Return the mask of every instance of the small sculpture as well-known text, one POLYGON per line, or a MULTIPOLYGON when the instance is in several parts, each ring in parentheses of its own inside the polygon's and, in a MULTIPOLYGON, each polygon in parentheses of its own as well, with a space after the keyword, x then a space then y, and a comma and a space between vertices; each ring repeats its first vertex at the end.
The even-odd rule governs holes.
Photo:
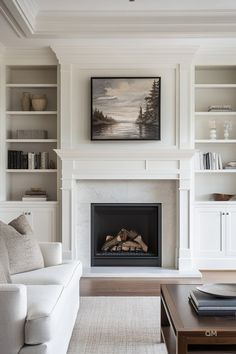
POLYGON ((229 137, 229 133, 232 129, 232 122, 230 121, 225 121, 224 124, 224 139, 228 139, 229 137))
POLYGON ((216 121, 214 120, 210 120, 209 122, 209 126, 210 130, 209 133, 210 139, 215 140, 217 137, 216 125, 216 121))

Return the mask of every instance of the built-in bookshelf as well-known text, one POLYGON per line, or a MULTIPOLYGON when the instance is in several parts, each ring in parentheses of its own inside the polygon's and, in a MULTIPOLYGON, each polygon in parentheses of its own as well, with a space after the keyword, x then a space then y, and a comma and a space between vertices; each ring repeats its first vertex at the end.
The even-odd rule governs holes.
POLYGON ((5 199, 8 201, 21 201, 26 190, 33 188, 39 189, 46 191, 48 201, 57 201, 58 180, 57 175, 57 159, 54 149, 58 147, 58 105, 57 98, 58 94, 57 71, 57 65, 50 66, 6 66, 6 92, 5 119, 6 132, 5 136, 6 156, 5 172, 6 174, 6 194, 5 199), (32 98, 38 98, 40 97, 46 97, 46 107, 36 111, 32 104, 32 98), (22 101, 23 93, 27 93, 30 98, 30 105, 29 109, 22 106, 22 101))
POLYGON ((197 66, 195 70, 195 145, 196 152, 195 161, 195 201, 211 201, 213 193, 219 193, 236 194, 236 169, 229 164, 236 161, 236 66, 197 66))

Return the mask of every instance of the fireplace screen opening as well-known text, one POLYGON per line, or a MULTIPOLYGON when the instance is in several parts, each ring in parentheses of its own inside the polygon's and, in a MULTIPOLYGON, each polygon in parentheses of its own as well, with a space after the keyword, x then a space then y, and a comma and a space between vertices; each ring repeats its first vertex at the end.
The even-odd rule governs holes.
POLYGON ((110 204, 104 203, 91 204, 91 266, 161 266, 161 203, 136 203, 135 204, 125 203, 127 204, 115 203, 110 204))

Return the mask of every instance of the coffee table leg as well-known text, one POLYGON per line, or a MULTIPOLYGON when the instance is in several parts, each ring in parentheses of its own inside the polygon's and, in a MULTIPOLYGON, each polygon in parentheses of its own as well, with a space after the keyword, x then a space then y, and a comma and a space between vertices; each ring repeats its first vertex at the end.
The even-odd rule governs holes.
POLYGON ((188 344, 186 342, 186 338, 180 334, 178 334, 177 337, 177 350, 176 354, 187 354, 188 352, 188 344))

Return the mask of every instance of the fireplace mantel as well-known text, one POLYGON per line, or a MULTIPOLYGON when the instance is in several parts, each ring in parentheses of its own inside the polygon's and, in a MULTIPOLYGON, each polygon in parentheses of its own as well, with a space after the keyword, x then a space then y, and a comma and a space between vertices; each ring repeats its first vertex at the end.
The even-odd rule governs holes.
POLYGON ((97 148, 55 150, 62 161, 62 180, 97 179, 172 179, 184 181, 190 180, 190 162, 194 153, 193 149, 180 150, 176 149, 155 149, 146 150, 134 148, 134 150, 128 149, 111 149, 97 148))
POLYGON ((177 225, 178 231, 178 236, 176 254, 176 268, 180 270, 188 270, 192 268, 192 263, 190 245, 190 220, 189 222, 190 208, 191 168, 192 160, 194 153, 194 149, 148 149, 136 148, 119 149, 114 146, 112 150, 103 146, 96 145, 88 148, 69 149, 55 150, 62 161, 62 238, 64 253, 67 257, 77 258, 76 243, 76 206, 77 200, 76 185, 81 180, 178 180, 178 202, 177 209, 178 221, 177 225))

